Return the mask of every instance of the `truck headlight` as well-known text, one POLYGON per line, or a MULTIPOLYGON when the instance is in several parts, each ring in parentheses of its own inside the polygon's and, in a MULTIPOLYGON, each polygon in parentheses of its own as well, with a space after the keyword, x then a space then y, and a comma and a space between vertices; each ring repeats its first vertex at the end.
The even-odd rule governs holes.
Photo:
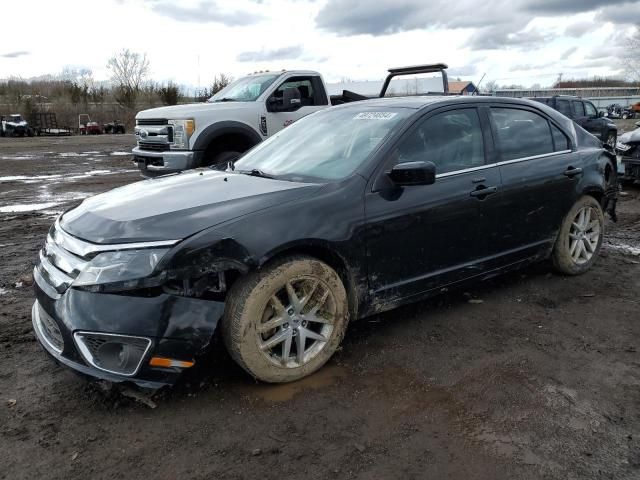
POLYGON ((100 253, 87 263, 74 280, 73 286, 88 286, 127 282, 141 279, 151 275, 162 258, 170 249, 147 249, 116 251, 100 253))
POLYGON ((195 122, 192 118, 187 120, 169 120, 168 123, 173 126, 173 142, 171 145, 172 149, 189 149, 189 141, 195 130, 195 122))

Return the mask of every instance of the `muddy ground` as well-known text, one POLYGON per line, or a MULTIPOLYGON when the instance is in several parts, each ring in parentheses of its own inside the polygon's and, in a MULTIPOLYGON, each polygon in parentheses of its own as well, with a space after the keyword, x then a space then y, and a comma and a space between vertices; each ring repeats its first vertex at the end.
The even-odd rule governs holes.
POLYGON ((620 222, 608 224, 607 243, 594 269, 583 277, 567 278, 551 273, 548 265, 541 265, 435 299, 352 324, 341 351, 319 373, 292 385, 272 386, 255 383, 218 348, 175 389, 152 396, 156 409, 103 385, 91 384, 53 363, 35 342, 30 322, 32 264, 55 214, 88 195, 139 179, 125 153, 133 142, 132 136, 0 139, 0 478, 84 479, 89 478, 292 479, 425 479, 640 479, 640 188, 628 186, 619 206, 620 222))

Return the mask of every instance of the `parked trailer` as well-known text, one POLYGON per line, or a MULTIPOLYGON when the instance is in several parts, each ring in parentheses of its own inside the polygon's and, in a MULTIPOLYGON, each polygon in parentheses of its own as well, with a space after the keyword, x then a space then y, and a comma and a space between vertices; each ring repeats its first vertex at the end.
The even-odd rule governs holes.
POLYGON ((73 131, 70 127, 62 127, 58 125, 55 112, 47 112, 45 113, 31 113, 30 121, 36 135, 66 136, 72 135, 73 131))

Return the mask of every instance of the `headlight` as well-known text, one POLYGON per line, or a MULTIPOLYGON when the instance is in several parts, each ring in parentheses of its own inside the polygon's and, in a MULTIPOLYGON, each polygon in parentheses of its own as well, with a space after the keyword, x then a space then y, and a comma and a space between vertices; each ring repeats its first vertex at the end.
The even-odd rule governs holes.
POLYGON ((631 150, 631 145, 626 144, 619 142, 617 142, 616 147, 616 149, 621 151, 624 152, 629 150, 630 148, 631 150))
POLYGON ((189 149, 189 141, 195 130, 195 122, 192 118, 188 120, 169 120, 168 123, 173 126, 173 142, 171 145, 172 149, 189 149))
POLYGON ((127 250, 101 253, 88 262, 73 282, 73 286, 81 286, 100 285, 112 283, 119 283, 141 279, 152 274, 159 262, 169 249, 142 249, 138 250, 127 250))

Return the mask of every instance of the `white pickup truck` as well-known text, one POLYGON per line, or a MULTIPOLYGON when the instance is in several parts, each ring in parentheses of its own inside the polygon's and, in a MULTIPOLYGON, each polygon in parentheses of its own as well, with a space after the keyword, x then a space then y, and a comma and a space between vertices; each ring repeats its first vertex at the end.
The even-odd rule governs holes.
MULTIPOLYGON (((155 176, 203 166, 225 167, 255 145, 302 117, 335 104, 367 99, 367 97, 346 90, 339 96, 329 97, 322 77, 318 72, 297 70, 274 73, 257 73, 240 78, 219 91, 205 103, 180 105, 157 108, 142 111, 137 114, 135 131, 137 145, 133 150, 133 159, 144 176, 155 176)), ((448 93, 448 83, 445 63, 390 69, 379 96, 384 97, 391 79, 396 76, 438 72, 442 74, 443 92, 448 93)))

